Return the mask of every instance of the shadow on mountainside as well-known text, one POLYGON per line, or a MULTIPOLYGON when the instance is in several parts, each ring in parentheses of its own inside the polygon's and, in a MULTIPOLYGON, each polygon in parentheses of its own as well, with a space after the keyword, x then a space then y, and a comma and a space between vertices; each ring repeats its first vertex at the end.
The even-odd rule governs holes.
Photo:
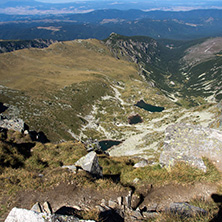
POLYGON ((222 195, 216 194, 212 194, 211 197, 212 198, 214 202, 218 204, 219 210, 217 214, 210 222, 221 222, 222 220, 222 195))

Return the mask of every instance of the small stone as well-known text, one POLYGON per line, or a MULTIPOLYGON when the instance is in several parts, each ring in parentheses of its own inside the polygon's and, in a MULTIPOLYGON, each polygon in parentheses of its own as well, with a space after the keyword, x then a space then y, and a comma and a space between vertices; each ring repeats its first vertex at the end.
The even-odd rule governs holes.
POLYGON ((146 209, 147 212, 153 212, 157 211, 158 204, 154 203, 154 204, 147 206, 146 209))
POLYGON ((33 211, 38 213, 42 213, 43 212, 41 206, 39 202, 37 202, 32 206, 31 211, 33 211))
POLYGON ((79 211, 81 210, 81 207, 80 207, 76 205, 72 206, 73 208, 79 211))
POLYGON ((62 168, 66 168, 70 170, 71 172, 76 173, 77 171, 77 167, 74 165, 66 165, 62 166, 62 168))
POLYGON ((113 209, 117 206, 117 203, 115 201, 109 200, 108 202, 108 206, 113 209))
POLYGON ((117 200, 119 206, 122 206, 123 202, 123 197, 118 197, 117 200))
POLYGON ((141 180, 139 178, 135 178, 133 181, 134 184, 136 184, 141 180))
POLYGON ((101 206, 105 206, 107 203, 105 199, 102 199, 101 202, 101 206))
POLYGON ((105 212, 107 210, 105 208, 99 205, 97 205, 96 208, 97 210, 98 208, 99 212, 105 212))
POLYGON ((137 219, 142 219, 143 216, 141 215, 140 211, 133 211, 131 212, 131 216, 132 216, 137 219))
POLYGON ((44 202, 42 206, 43 210, 43 212, 44 212, 48 214, 52 214, 53 212, 51 207, 49 203, 50 202, 44 202))
POLYGON ((143 217, 146 218, 154 218, 158 216, 159 214, 156 212, 143 212, 143 217))
POLYGON ((149 162, 146 160, 144 159, 134 165, 135 169, 136 168, 144 167, 149 165, 149 162))
POLYGON ((132 209, 136 209, 140 203, 141 201, 141 195, 137 193, 135 193, 132 195, 131 204, 132 209))
POLYGON ((129 191, 129 194, 125 197, 126 207, 130 209, 131 207, 131 205, 132 193, 133 192, 129 191))

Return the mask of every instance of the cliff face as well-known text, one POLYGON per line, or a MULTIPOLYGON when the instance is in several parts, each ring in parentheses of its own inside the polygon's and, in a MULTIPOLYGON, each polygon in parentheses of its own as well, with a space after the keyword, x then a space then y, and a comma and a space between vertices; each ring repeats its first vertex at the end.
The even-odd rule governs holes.
POLYGON ((142 62, 144 66, 145 64, 150 63, 153 59, 157 59, 159 50, 158 47, 158 43, 156 40, 149 38, 138 37, 134 38, 130 38, 123 36, 118 35, 114 33, 112 33, 109 38, 105 41, 105 43, 110 49, 117 59, 118 58, 124 58, 136 63, 142 65, 141 62, 142 62))
POLYGON ((13 51, 28 48, 43 48, 47 47, 53 43, 58 42, 53 40, 47 40, 37 39, 35 40, 16 40, 4 41, 0 41, 0 53, 10 52, 13 51))

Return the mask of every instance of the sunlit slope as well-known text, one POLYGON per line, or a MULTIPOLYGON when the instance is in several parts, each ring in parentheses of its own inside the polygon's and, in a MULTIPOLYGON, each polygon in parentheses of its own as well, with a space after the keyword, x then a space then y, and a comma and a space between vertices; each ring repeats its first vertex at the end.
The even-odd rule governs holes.
POLYGON ((45 89, 45 87, 52 89, 59 89, 70 84, 95 79, 99 77, 105 77, 107 76, 117 78, 123 78, 135 73, 136 71, 135 66, 124 61, 120 61, 111 56, 107 48, 97 40, 76 40, 76 41, 56 43, 45 49, 26 49, 0 55, 0 83, 11 88, 19 90, 29 91, 33 92, 39 89, 45 89))
POLYGON ((71 139, 74 134, 78 134, 80 126, 86 124, 86 121, 81 117, 90 112, 93 104, 104 95, 112 95, 114 92, 110 85, 119 81, 125 82, 130 81, 131 78, 135 79, 139 79, 137 65, 126 61, 119 60, 113 57, 108 48, 101 41, 90 39, 92 40, 78 40, 67 42, 63 42, 52 44, 49 48, 41 49, 26 49, 8 53, 4 53, 0 55, 0 83, 3 87, 0 88, 0 101, 4 103, 8 103, 15 106, 17 110, 6 110, 10 115, 22 118, 33 130, 42 131, 53 141, 58 141, 61 139, 71 139))

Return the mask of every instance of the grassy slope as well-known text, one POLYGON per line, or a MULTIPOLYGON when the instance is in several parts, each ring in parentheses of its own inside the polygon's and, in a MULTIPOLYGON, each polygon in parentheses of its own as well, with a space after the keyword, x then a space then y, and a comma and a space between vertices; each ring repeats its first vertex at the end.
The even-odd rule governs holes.
MULTIPOLYGON (((3 189, 0 191, 0 201, 1 205, 0 212, 0 221, 4 218, 11 209, 21 203, 22 208, 24 203, 29 209, 33 203, 31 203, 28 196, 23 197, 26 201, 19 201, 18 197, 22 192, 36 193, 48 195, 61 184, 65 184, 72 187, 72 193, 75 186, 86 190, 90 189, 95 191, 103 192, 104 195, 114 193, 135 187, 135 193, 147 193, 146 189, 152 184, 156 188, 161 187, 168 184, 188 186, 196 182, 201 183, 216 183, 220 184, 221 180, 221 175, 213 165, 205 158, 208 169, 206 173, 191 167, 189 167, 184 164, 179 164, 168 171, 158 165, 149 166, 142 168, 134 168, 133 164, 139 160, 126 157, 111 157, 104 155, 99 155, 99 162, 103 169, 104 178, 98 180, 83 172, 78 172, 76 175, 60 167, 63 165, 72 165, 81 157, 87 153, 82 143, 68 142, 57 144, 48 143, 44 145, 39 143, 32 143, 30 139, 28 135, 24 135, 18 132, 10 131, 0 133, 0 162, 2 167, 0 169, 0 184, 3 189), (110 178, 113 176, 120 176, 120 183, 115 183, 110 178), (26 149, 26 153, 22 147, 31 143, 32 149, 26 149), (134 180, 136 178, 139 180, 136 184, 134 180)), ((194 205, 202 207, 210 212, 209 215, 201 217, 201 221, 209 221, 218 209, 212 201, 206 202, 205 200, 194 200, 194 205)), ((162 213, 157 219, 164 217, 166 222, 168 216, 162 213)), ((89 215, 86 219, 92 219, 93 215, 89 215)), ((175 218, 175 221, 184 221, 179 218, 175 218)), ((51 199, 51 205, 55 201, 51 199)), ((217 193, 222 193, 219 189, 217 193)))
POLYGON ((72 138, 66 130, 71 129, 74 133, 78 133, 78 127, 83 123, 81 119, 76 116, 78 114, 84 115, 88 113, 93 103, 102 96, 111 93, 109 85, 113 80, 117 81, 121 80, 124 81, 133 77, 138 79, 136 65, 128 62, 115 59, 111 54, 104 44, 97 40, 76 40, 76 41, 56 43, 45 49, 26 49, 0 55, 0 84, 9 88, 4 88, 0 98, 1 101, 17 105, 21 112, 21 116, 33 129, 45 132, 50 140, 68 139, 72 138))

